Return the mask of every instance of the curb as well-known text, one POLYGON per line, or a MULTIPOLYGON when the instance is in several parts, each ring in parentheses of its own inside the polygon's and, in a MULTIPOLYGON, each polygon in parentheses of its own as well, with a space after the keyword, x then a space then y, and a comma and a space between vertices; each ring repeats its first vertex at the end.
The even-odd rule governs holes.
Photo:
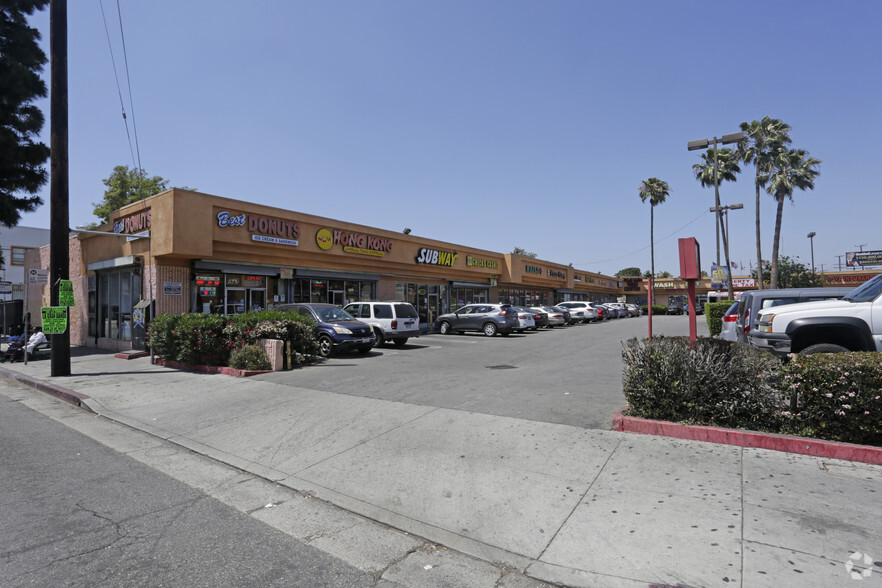
POLYGON ((758 448, 805 455, 858 462, 882 466, 882 447, 878 447, 750 431, 727 429, 718 427, 682 424, 666 421, 653 420, 623 415, 621 410, 616 413, 613 421, 612 430, 641 434, 654 435, 752 448, 758 448))
POLYGON ((96 413, 89 405, 87 401, 92 400, 90 396, 53 384, 43 381, 15 371, 0 368, 0 375, 35 389, 49 394, 76 406, 91 413, 96 413))
POLYGON ((220 366, 188 365, 171 360, 167 360, 159 358, 154 358, 154 364, 176 369, 192 371, 209 374, 219 374, 237 377, 246 377, 268 373, 272 373, 272 370, 244 370, 220 366))

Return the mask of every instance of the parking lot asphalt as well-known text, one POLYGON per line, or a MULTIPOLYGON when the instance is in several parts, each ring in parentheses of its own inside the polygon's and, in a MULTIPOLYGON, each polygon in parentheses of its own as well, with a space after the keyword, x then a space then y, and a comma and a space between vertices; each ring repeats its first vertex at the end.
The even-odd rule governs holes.
MULTIPOLYGON (((635 317, 533 331, 489 338, 478 332, 458 335, 430 335, 412 339, 404 347, 380 346, 367 355, 349 354, 333 357, 316 369, 279 372, 258 376, 260 380, 349 395, 426 406, 459 410, 596 429, 610 429, 614 414, 626 405, 622 389, 622 342, 633 337, 646 337, 648 328, 647 317, 635 317)), ((688 318, 683 316, 659 316, 653 318, 654 335, 684 336, 689 334, 688 318)), ((700 315, 697 323, 699 335, 707 335, 706 319, 700 315)))
MULTIPOLYGON (((48 360, 0 367, 0 373, 34 385, 46 383, 81 394, 84 405, 100 415, 181 447, 402 531, 550 583, 568 586, 849 586, 855 571, 871 585, 882 583, 882 506, 876 498, 882 490, 882 467, 761 450, 617 432, 600 425, 602 413, 561 424, 581 404, 614 405, 615 392, 604 402, 590 392, 620 381, 622 364, 607 366, 620 352, 620 340, 645 333, 646 319, 621 320, 517 337, 426 336, 404 349, 380 349, 367 356, 345 356, 292 372, 245 378, 201 374, 152 365, 148 358, 124 361, 105 353, 79 349, 72 359, 72 376, 50 377, 48 360), (543 371, 542 365, 563 356, 596 367, 543 371)), ((297 524, 297 514, 281 503, 263 518, 280 528, 297 524)), ((689 327, 685 317, 657 317, 653 331, 659 333, 689 327)))

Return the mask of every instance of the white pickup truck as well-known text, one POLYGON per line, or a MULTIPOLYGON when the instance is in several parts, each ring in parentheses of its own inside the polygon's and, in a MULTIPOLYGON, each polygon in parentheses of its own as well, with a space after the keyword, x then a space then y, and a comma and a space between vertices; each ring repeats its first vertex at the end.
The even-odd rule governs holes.
POLYGON ((861 285, 841 299, 792 304, 774 307, 760 311, 758 318, 758 328, 750 332, 749 339, 752 345, 782 355, 792 353, 810 354, 817 353, 831 353, 849 351, 882 351, 882 273, 861 285))

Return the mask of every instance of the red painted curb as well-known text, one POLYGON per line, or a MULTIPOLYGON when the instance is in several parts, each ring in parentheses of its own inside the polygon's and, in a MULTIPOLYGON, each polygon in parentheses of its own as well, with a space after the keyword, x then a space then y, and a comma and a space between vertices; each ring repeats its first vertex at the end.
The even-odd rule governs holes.
POLYGON ((237 377, 246 377, 268 373, 272 373, 272 370, 244 370, 221 366, 187 365, 171 360, 167 360, 155 357, 154 362, 155 364, 177 369, 183 369, 202 373, 227 375, 237 377))
POLYGON ((131 353, 118 353, 114 355, 115 358, 124 359, 128 360, 141 358, 144 357, 149 356, 149 352, 145 352, 131 353))
POLYGON ((613 430, 634 433, 661 436, 753 448, 759 448, 805 455, 852 461, 882 466, 882 447, 878 447, 806 438, 707 426, 691 425, 626 416, 619 410, 613 420, 613 430))

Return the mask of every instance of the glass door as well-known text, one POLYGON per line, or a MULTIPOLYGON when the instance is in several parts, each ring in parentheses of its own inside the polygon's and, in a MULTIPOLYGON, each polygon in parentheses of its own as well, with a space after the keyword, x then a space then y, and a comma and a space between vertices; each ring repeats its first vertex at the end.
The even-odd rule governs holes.
POLYGON ((266 289, 248 289, 248 296, 249 299, 248 306, 249 311, 260 311, 266 309, 266 289))
POLYGON ((343 307, 345 303, 345 292, 342 290, 331 290, 329 293, 329 303, 335 305, 343 307))
POLYGON ((246 288, 231 288, 226 288, 225 307, 226 311, 225 314, 230 315, 242 313, 246 310, 246 288))

